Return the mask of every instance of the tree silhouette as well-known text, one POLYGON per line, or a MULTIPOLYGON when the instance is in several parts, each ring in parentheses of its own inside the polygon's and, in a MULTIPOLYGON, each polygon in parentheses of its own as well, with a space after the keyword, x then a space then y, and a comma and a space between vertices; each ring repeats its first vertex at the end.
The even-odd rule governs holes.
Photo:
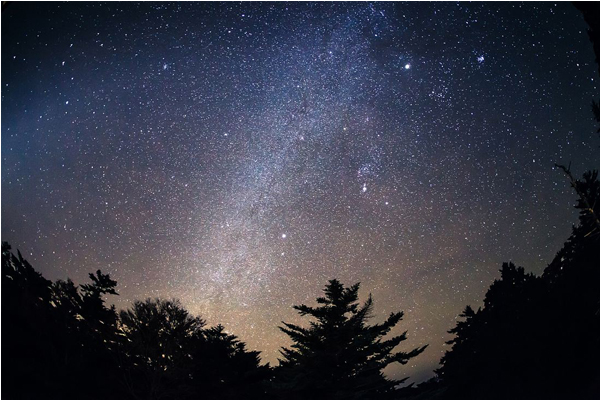
MULTIPOLYGON (((569 166, 555 165, 565 173, 578 197, 575 207, 579 210, 579 224, 573 227, 572 234, 539 278, 526 274, 522 269, 506 263, 503 267, 501 279, 493 284, 487 293, 483 308, 476 312, 467 307, 456 327, 448 332, 456 335, 449 343, 452 347, 441 360, 442 367, 437 371, 442 386, 446 388, 444 399, 480 399, 529 398, 562 399, 567 398, 600 399, 600 293, 600 183, 597 170, 585 172, 582 179, 575 179, 569 166)), ((576 2, 590 28, 588 32, 598 63, 600 58, 600 9, 596 4, 576 2)), ((600 122, 600 107, 593 100, 592 109, 595 119, 600 122)))
POLYGON ((598 211, 600 204, 600 199, 598 196, 600 183, 598 180, 598 171, 594 170, 585 172, 583 176, 583 180, 578 180, 574 178, 571 172, 571 166, 566 167, 563 165, 555 164, 555 166, 563 171, 568 178, 572 187, 576 192, 579 198, 575 207, 580 211, 580 228, 590 230, 584 235, 589 236, 600 237, 600 217, 598 211))
POLYGON ((196 398, 200 396, 207 399, 265 399, 265 385, 271 374, 271 368, 267 365, 261 367, 259 352, 246 350, 246 345, 233 335, 226 333, 224 327, 220 325, 212 328, 204 329, 205 322, 199 317, 192 316, 177 300, 149 299, 142 301, 136 301, 130 309, 120 313, 120 321, 123 381, 131 397, 142 399, 169 399, 196 398))
POLYGON ((189 363, 189 354, 190 344, 194 337, 205 324, 201 318, 192 316, 177 300, 148 299, 144 301, 136 301, 129 310, 120 312, 120 328, 123 340, 124 361, 122 367, 125 372, 123 380, 130 394, 135 398, 156 399, 177 397, 186 394, 183 384, 186 380, 186 369, 189 363))
POLYGON ((4 327, 2 331, 2 362, 3 370, 2 377, 5 383, 10 381, 10 385, 2 385, 2 397, 15 397, 19 395, 26 399, 32 399, 41 394, 51 386, 56 374, 44 374, 44 370, 54 364, 55 358, 51 355, 50 342, 50 336, 43 333, 38 324, 46 325, 48 332, 52 332, 52 319, 50 314, 49 305, 51 293, 51 282, 42 277, 22 256, 19 251, 16 257, 11 251, 9 243, 2 242, 2 321, 4 327))
POLYGON ((191 360, 190 367, 191 385, 207 399, 264 399, 267 388, 266 383, 271 378, 272 370, 268 364, 261 367, 259 351, 246 351, 246 345, 234 335, 227 333, 221 324, 211 328, 202 330, 195 336, 190 355, 191 360))
POLYGON ((415 349, 409 352, 393 352, 394 348, 406 338, 406 333, 387 339, 383 339, 403 317, 403 312, 393 313, 382 323, 369 326, 365 323, 372 315, 373 301, 371 295, 361 307, 358 303, 359 284, 346 288, 337 280, 330 280, 324 290, 325 296, 317 299, 318 307, 311 307, 304 305, 294 306, 301 316, 309 316, 317 319, 306 328, 284 322, 280 329, 290 337, 294 343, 290 348, 282 348, 281 353, 283 357, 280 361, 275 383, 276 390, 286 398, 311 399, 364 399, 377 398, 393 392, 394 387, 404 381, 397 381, 386 379, 381 370, 395 361, 403 364, 423 351, 426 346, 415 349))
POLYGON ((546 338, 551 336, 550 322, 555 322, 546 310, 547 300, 547 290, 542 279, 531 274, 526 274, 523 268, 517 267, 511 263, 505 263, 501 270, 501 278, 492 284, 486 295, 483 308, 476 311, 467 306, 455 328, 448 332, 457 335, 447 343, 453 345, 452 350, 446 353, 441 360, 442 368, 437 371, 441 378, 450 386, 447 394, 448 398, 488 398, 492 399, 515 398, 530 398, 540 394, 541 382, 545 379, 537 373, 543 370, 542 358, 551 351, 553 346, 546 338))
POLYGON ((116 295, 116 281, 100 271, 90 275, 91 282, 78 286, 70 279, 51 282, 38 273, 18 252, 15 256, 6 242, 2 244, 2 307, 4 327, 2 341, 3 379, 11 384, 3 385, 2 394, 5 398, 34 399, 103 399, 107 398, 160 399, 204 398, 209 399, 265 399, 267 382, 271 377, 272 370, 269 365, 260 365, 259 352, 246 350, 246 345, 235 336, 226 332, 222 325, 204 330, 204 320, 191 315, 177 300, 149 299, 145 301, 136 301, 130 309, 117 314, 114 306, 106 307, 104 295, 116 295))
POLYGON ((597 226, 598 204, 600 197, 600 185, 597 172, 586 172, 582 180, 570 179, 579 197, 576 208, 580 210, 579 221, 568 240, 539 278, 511 264, 503 264, 501 278, 492 284, 486 295, 483 308, 475 312, 470 307, 466 308, 455 328, 449 331, 456 336, 449 343, 452 347, 441 360, 442 367, 437 371, 447 390, 445 399, 527 399, 531 398, 560 399, 564 398, 597 399, 600 395, 600 368, 596 362, 600 357, 600 244, 597 226))
MULTIPOLYGON (((9 244, 2 243, 2 308, 4 325, 2 342, 3 346, 2 360, 4 368, 3 377, 10 384, 3 387, 2 394, 9 398, 33 399, 38 398, 104 398, 113 396, 119 391, 113 386, 106 383, 114 381, 116 366, 110 353, 108 341, 116 336, 116 314, 113 308, 107 309, 101 296, 104 292, 93 298, 69 280, 54 283, 44 278, 17 251, 17 256, 11 253, 9 244)), ((99 271, 96 276, 104 282, 113 282, 112 294, 116 283, 99 271)))

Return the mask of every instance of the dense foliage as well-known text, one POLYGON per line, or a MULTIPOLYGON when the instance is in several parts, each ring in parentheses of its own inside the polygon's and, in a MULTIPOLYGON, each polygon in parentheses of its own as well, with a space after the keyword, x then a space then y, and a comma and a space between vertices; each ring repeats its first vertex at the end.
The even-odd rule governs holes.
POLYGON ((532 398, 557 399, 567 398, 590 399, 596 398, 600 392, 600 367, 597 362, 600 356, 600 232, 596 216, 600 206, 600 185, 596 171, 586 173, 583 180, 573 182, 580 197, 576 206, 580 211, 580 221, 571 236, 541 276, 526 274, 523 268, 517 268, 511 263, 503 264, 501 278, 493 283, 486 294, 483 308, 476 311, 467 306, 462 315, 462 319, 450 332, 456 336, 448 342, 452 347, 441 360, 442 366, 438 371, 441 380, 447 388, 446 398, 477 399, 528 399, 532 398))
POLYGON ((42 277, 19 253, 15 256, 6 242, 2 244, 2 355, 3 377, 2 397, 9 399, 174 399, 197 398, 211 399, 264 398, 271 373, 270 365, 260 365, 259 352, 246 350, 245 344, 226 332, 222 326, 207 328, 201 318, 193 316, 176 300, 150 299, 135 302, 131 308, 118 314, 114 307, 107 307, 103 295, 116 295, 116 281, 100 271, 90 275, 91 283, 77 286, 71 280, 52 282, 42 277))

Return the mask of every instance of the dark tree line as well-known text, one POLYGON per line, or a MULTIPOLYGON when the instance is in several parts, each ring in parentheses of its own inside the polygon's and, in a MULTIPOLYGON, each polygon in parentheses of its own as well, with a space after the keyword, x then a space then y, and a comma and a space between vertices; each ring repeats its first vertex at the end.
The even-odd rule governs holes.
POLYGON ((500 278, 490 286, 480 309, 466 307, 452 332, 451 349, 442 357, 436 378, 415 388, 397 389, 402 382, 386 378, 381 371, 392 362, 404 363, 423 352, 426 346, 403 352, 396 349, 406 338, 406 332, 395 336, 388 335, 404 316, 401 312, 391 314, 381 324, 366 324, 373 313, 373 301, 370 295, 362 305, 358 300, 359 283, 348 288, 336 280, 329 281, 315 307, 304 305, 294 306, 300 315, 312 318, 308 327, 283 322, 279 328, 291 338, 292 346, 281 349, 280 366, 261 365, 259 352, 247 350, 245 344, 220 325, 208 328, 202 318, 191 315, 177 300, 151 299, 135 302, 130 308, 119 313, 105 302, 105 296, 116 295, 117 282, 100 271, 89 275, 90 283, 75 285, 71 280, 51 282, 38 273, 19 253, 13 254, 7 242, 2 244, 2 360, 3 396, 8 399, 105 399, 362 399, 410 398, 415 399, 598 399, 600 395, 600 233, 597 216, 600 211, 600 184, 597 171, 589 171, 579 180, 570 178, 578 197, 579 221, 568 240, 541 276, 526 273, 523 268, 507 263, 502 266, 500 278))
POLYGON ((579 221, 569 238, 541 276, 526 273, 523 268, 507 263, 502 266, 500 278, 490 286, 480 309, 466 307, 452 332, 451 349, 442 357, 436 378, 416 388, 397 389, 400 382, 385 377, 381 371, 391 363, 404 364, 421 353, 426 347, 397 352, 397 346, 406 339, 406 333, 389 337, 389 333, 402 319, 402 312, 392 313, 380 324, 367 325, 373 311, 373 301, 370 295, 362 305, 358 301, 359 284, 346 287, 336 280, 330 280, 315 307, 304 305, 294 306, 300 315, 313 318, 307 327, 284 322, 279 328, 291 338, 292 346, 281 349, 280 366, 261 365, 259 352, 247 350, 244 343, 219 325, 209 328, 201 318, 192 315, 176 300, 150 299, 135 302, 130 308, 119 313, 105 302, 105 296, 116 295, 117 282, 100 271, 89 275, 90 282, 77 286, 71 280, 51 282, 38 273, 19 253, 13 254, 8 244, 2 244, 2 397, 9 399, 241 399, 377 399, 396 398, 464 400, 503 399, 600 399, 600 233, 598 217, 600 210, 600 184, 597 171, 588 171, 579 181, 565 168, 578 198, 579 221))
POLYGON ((116 295, 116 281, 99 271, 90 275, 91 283, 76 286, 71 280, 52 282, 42 277, 18 252, 15 257, 7 243, 2 244, 2 376, 3 380, 2 397, 9 399, 175 399, 198 398, 213 399, 264 398, 267 384, 274 373, 268 365, 260 365, 259 352, 246 350, 244 343, 235 336, 227 333, 222 326, 206 328, 203 320, 190 314, 178 301, 157 299, 135 302, 131 308, 118 314, 113 306, 107 308, 103 295, 116 295))
POLYGON ((447 343, 453 346, 442 358, 437 378, 415 391, 415 398, 472 399, 600 399, 600 283, 600 234, 594 214, 600 211, 600 184, 597 171, 585 173, 583 179, 574 182, 580 197, 576 206, 580 211, 579 224, 574 227, 570 237, 541 276, 526 273, 523 268, 507 263, 502 266, 500 278, 491 285, 485 297, 483 307, 477 310, 467 306, 461 315, 462 319, 450 332, 455 337, 447 343))
POLYGON ((418 386, 403 390, 401 398, 415 400, 460 400, 540 399, 549 400, 570 399, 591 400, 600 399, 600 233, 598 217, 600 210, 600 183, 597 170, 585 172, 581 180, 573 178, 569 171, 571 183, 578 197, 575 207, 579 210, 579 220, 567 241, 541 275, 536 276, 511 263, 503 264, 500 278, 491 285, 485 296, 482 307, 476 310, 469 306, 464 309, 455 327, 449 331, 454 337, 446 343, 452 346, 442 358, 435 378, 418 386))
POLYGON ((452 332, 451 349, 442 357, 436 378, 415 388, 397 389, 402 382, 386 378, 382 370, 391 363, 403 364, 423 351, 426 346, 404 352, 396 349, 406 338, 406 332, 395 336, 388 335, 404 316, 401 312, 391 314, 382 323, 367 325, 373 311, 373 299, 369 296, 363 304, 358 302, 359 283, 348 288, 336 280, 330 280, 315 307, 304 305, 294 306, 300 315, 312 318, 307 327, 283 322, 279 328, 291 338, 292 346, 282 349, 278 367, 261 365, 259 352, 246 350, 246 345, 222 326, 206 327, 204 319, 190 314, 177 300, 151 299, 135 302, 130 308, 119 313, 105 302, 105 296, 116 295, 117 282, 100 271, 89 275, 90 282, 78 286, 70 280, 51 282, 38 273, 19 253, 13 254, 8 243, 2 243, 2 397, 9 399, 197 399, 386 399, 401 398, 424 399, 600 399, 600 231, 597 217, 600 210, 600 184, 597 171, 589 171, 579 180, 569 176, 578 198, 579 221, 569 238, 541 276, 526 273, 523 268, 507 263, 502 266, 500 278, 490 286, 480 309, 466 307, 452 332))
POLYGON ((204 320, 190 314, 177 300, 151 299, 135 302, 130 308, 119 313, 105 302, 105 296, 116 295, 117 282, 100 271, 89 275, 90 282, 77 286, 71 280, 51 282, 38 273, 19 253, 13 254, 7 242, 2 244, 2 397, 9 399, 197 399, 391 399, 395 398, 430 399, 600 399, 600 231, 597 217, 600 210, 600 184, 597 171, 589 171, 579 180, 570 178, 578 198, 579 220, 567 242, 540 276, 526 273, 523 268, 507 263, 502 266, 500 278, 490 286, 480 309, 466 307, 452 332, 451 349, 442 357, 436 378, 415 388, 397 389, 402 382, 386 378, 382 370, 391 363, 404 364, 424 351, 426 346, 404 352, 396 349, 406 338, 406 332, 395 336, 387 335, 403 318, 402 312, 392 313, 381 324, 366 324, 373 313, 373 301, 370 295, 362 305, 358 300, 359 283, 348 288, 336 280, 329 281, 315 307, 304 305, 294 306, 300 315, 312 318, 306 327, 283 322, 279 328, 291 338, 292 346, 282 349, 278 367, 261 365, 259 352, 247 350, 245 344, 221 326, 207 327, 204 320))
POLYGON ((293 343, 290 349, 283 348, 279 368, 261 364, 259 352, 247 350, 245 344, 220 325, 208 328, 201 318, 190 314, 177 300, 151 299, 135 302, 129 309, 119 312, 105 304, 105 295, 116 295, 117 282, 100 271, 89 275, 91 282, 77 286, 71 280, 51 282, 38 273, 20 254, 14 255, 8 243, 2 243, 2 397, 8 399, 315 399, 372 399, 393 395, 399 382, 387 379, 380 371, 393 362, 405 363, 423 351, 421 347, 406 353, 393 351, 406 337, 406 333, 389 338, 384 337, 402 319, 402 313, 392 313, 382 324, 366 325, 374 307, 371 297, 359 308, 358 301, 359 284, 346 288, 334 279, 325 287, 325 297, 317 299, 319 307, 297 306, 299 313, 317 318, 308 329, 285 323, 281 329, 289 335, 293 343))
MULTIPOLYGON (((436 377, 416 388, 407 388, 403 397, 407 399, 481 400, 486 399, 600 399, 600 183, 597 170, 587 171, 580 180, 574 177, 569 166, 556 165, 566 176, 577 196, 576 207, 579 211, 579 220, 565 244, 540 276, 526 273, 523 268, 507 263, 502 266, 500 278, 491 285, 485 297, 483 307, 475 310, 468 305, 460 315, 461 319, 450 332, 455 336, 447 343, 453 347, 442 357, 436 377)), ((589 26, 588 34, 593 46, 600 73, 600 7, 595 3, 576 2, 575 6, 580 10, 589 26)), ((600 123, 600 106, 593 99, 592 111, 596 120, 600 123)))
POLYGON ((112 366, 114 362, 110 352, 116 341, 116 314, 114 308, 106 308, 102 294, 114 293, 115 282, 99 272, 95 275, 89 274, 93 282, 78 288, 71 280, 52 283, 41 276, 18 252, 16 256, 10 252, 10 246, 3 242, 2 249, 2 360, 3 371, 2 377, 8 390, 3 389, 3 395, 13 392, 16 398, 22 398, 21 393, 28 393, 27 397, 45 397, 56 398, 77 393, 83 398, 111 395, 110 388, 100 382, 114 379, 112 366), (92 395, 87 394, 92 387, 96 392, 92 395), (71 382, 68 386, 62 386, 62 382, 71 382))

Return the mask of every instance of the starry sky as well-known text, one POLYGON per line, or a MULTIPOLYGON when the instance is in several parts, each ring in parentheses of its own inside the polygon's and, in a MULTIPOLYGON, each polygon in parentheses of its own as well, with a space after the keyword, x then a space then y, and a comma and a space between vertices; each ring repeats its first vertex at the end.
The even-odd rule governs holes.
POLYGON ((348 285, 360 281, 363 299, 371 291, 375 301, 374 323, 401 309, 406 313, 396 332, 409 331, 403 350, 429 343, 429 348, 406 366, 386 369, 389 376, 420 381, 431 376, 446 348, 447 333, 467 303, 478 307, 503 262, 510 260, 539 274, 567 238, 576 219, 575 196, 553 163, 572 161, 575 174, 597 165, 597 139, 590 104, 599 87, 594 55, 581 14, 569 3, 357 3, 48 3, 11 4, 2 12, 1 125, 2 240, 7 240, 50 280, 70 277, 78 284, 86 281, 88 272, 100 269, 118 280, 117 308, 128 307, 134 299, 153 297, 179 298, 186 307, 212 325, 220 323, 262 354, 264 362, 276 363, 279 348, 291 342, 276 328, 281 321, 302 323, 291 305, 313 302, 329 279, 337 278, 348 285))

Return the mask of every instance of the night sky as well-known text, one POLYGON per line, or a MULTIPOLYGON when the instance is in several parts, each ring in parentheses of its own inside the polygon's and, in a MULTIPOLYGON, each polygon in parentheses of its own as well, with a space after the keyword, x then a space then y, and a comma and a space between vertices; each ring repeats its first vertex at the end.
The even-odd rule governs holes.
POLYGON ((8 241, 48 278, 86 282, 88 273, 100 269, 118 280, 118 309, 147 297, 178 298, 192 312, 205 318, 210 325, 221 323, 275 365, 279 347, 290 342, 277 328, 281 321, 303 323, 291 306, 302 303, 312 304, 329 279, 337 278, 347 285, 360 281, 363 300, 370 291, 376 300, 374 322, 381 322, 391 311, 404 310, 406 315, 395 332, 409 331, 402 350, 429 343, 429 348, 405 367, 388 369, 390 376, 419 381, 433 374, 459 313, 468 304, 478 307, 505 260, 539 274, 566 240, 576 219, 575 194, 553 163, 572 161, 576 175, 597 164, 597 138, 590 105, 598 90, 597 68, 582 16, 571 4, 465 3, 249 3, 11 4, 2 12, 1 89, 2 240, 8 241))

